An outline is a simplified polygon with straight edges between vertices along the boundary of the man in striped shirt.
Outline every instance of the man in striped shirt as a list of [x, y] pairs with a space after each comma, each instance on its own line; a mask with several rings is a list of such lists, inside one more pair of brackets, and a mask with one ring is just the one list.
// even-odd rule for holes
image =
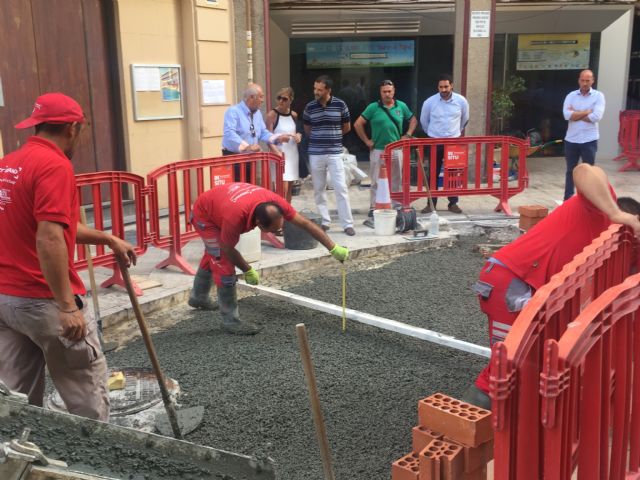
[[323, 75], [316, 79], [314, 86], [314, 93], [315, 99], [306, 105], [303, 115], [304, 129], [309, 141], [308, 151], [314, 190], [315, 201], [322, 218], [322, 227], [324, 231], [329, 230], [331, 221], [328, 209], [326, 187], [327, 170], [330, 172], [341, 226], [349, 237], [355, 235], [349, 197], [344, 173], [342, 137], [351, 130], [349, 110], [345, 102], [331, 95], [332, 81], [330, 77]]

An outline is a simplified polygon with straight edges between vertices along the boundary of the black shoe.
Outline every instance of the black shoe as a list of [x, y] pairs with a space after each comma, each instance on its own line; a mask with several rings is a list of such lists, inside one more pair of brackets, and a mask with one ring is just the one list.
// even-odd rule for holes
[[353, 236], [355, 235], [355, 231], [352, 227], [348, 227], [344, 229], [344, 233], [349, 236]]
[[330, 230], [330, 226], [328, 225], [322, 224], [321, 226], [322, 230], [326, 232]]
[[367, 216], [370, 218], [373, 218], [374, 216], [374, 209], [370, 209]]
[[250, 322], [238, 322], [236, 323], [222, 323], [222, 330], [229, 334], [240, 335], [254, 335], [259, 333], [263, 328]]

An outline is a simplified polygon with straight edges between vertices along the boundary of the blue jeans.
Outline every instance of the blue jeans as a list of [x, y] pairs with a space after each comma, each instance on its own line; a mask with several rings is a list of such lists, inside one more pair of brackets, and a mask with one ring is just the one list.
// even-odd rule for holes
[[564, 146], [566, 163], [567, 167], [566, 172], [565, 187], [564, 200], [569, 199], [574, 193], [574, 186], [572, 173], [581, 158], [583, 163], [594, 165], [595, 161], [595, 157], [597, 150], [597, 140], [584, 143], [575, 143], [564, 140]]

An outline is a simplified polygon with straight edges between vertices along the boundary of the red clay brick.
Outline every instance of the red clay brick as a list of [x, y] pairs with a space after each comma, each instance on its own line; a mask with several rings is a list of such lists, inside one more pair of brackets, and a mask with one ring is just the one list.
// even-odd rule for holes
[[468, 473], [464, 473], [462, 477], [460, 477], [460, 480], [487, 480], [487, 467], [485, 466]]
[[493, 439], [483, 443], [477, 447], [470, 447], [444, 436], [444, 441], [452, 442], [460, 445], [463, 449], [464, 463], [465, 465], [464, 472], [471, 472], [486, 465], [488, 463], [493, 459], [493, 451], [494, 443]]
[[520, 206], [518, 209], [520, 216], [523, 216], [535, 218], [545, 218], [548, 214], [548, 208], [540, 205], [528, 205], [524, 206]]
[[438, 432], [435, 432], [425, 427], [417, 426], [412, 429], [412, 450], [415, 452], [420, 452], [433, 440], [440, 439], [444, 436]]
[[458, 480], [464, 473], [464, 463], [463, 450], [461, 446], [442, 440], [435, 440], [431, 442], [419, 454], [420, 476], [420, 480]]
[[492, 439], [493, 435], [491, 424], [491, 412], [455, 399], [441, 393], [437, 393], [419, 401], [418, 411], [419, 417], [419, 425], [441, 433], [455, 441], [471, 447], [476, 447]]
[[411, 453], [393, 462], [392, 467], [392, 480], [419, 480], [419, 472], [418, 453]]

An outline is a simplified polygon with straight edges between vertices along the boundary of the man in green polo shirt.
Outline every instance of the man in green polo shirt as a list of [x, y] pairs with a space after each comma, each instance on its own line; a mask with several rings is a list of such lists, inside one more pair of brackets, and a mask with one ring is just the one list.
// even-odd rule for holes
[[[370, 148], [370, 170], [369, 175], [371, 180], [370, 203], [369, 217], [372, 217], [376, 198], [377, 184], [381, 163], [380, 158], [387, 144], [412, 136], [417, 126], [417, 121], [414, 115], [405, 103], [394, 99], [395, 93], [395, 88], [392, 80], [384, 80], [380, 85], [380, 100], [370, 103], [353, 125], [358, 137]], [[392, 157], [391, 191], [400, 191], [402, 168], [402, 150], [393, 150]], [[370, 124], [371, 138], [368, 138], [365, 129], [366, 123]], [[405, 119], [409, 121], [408, 127], [404, 135], [402, 131]]]

